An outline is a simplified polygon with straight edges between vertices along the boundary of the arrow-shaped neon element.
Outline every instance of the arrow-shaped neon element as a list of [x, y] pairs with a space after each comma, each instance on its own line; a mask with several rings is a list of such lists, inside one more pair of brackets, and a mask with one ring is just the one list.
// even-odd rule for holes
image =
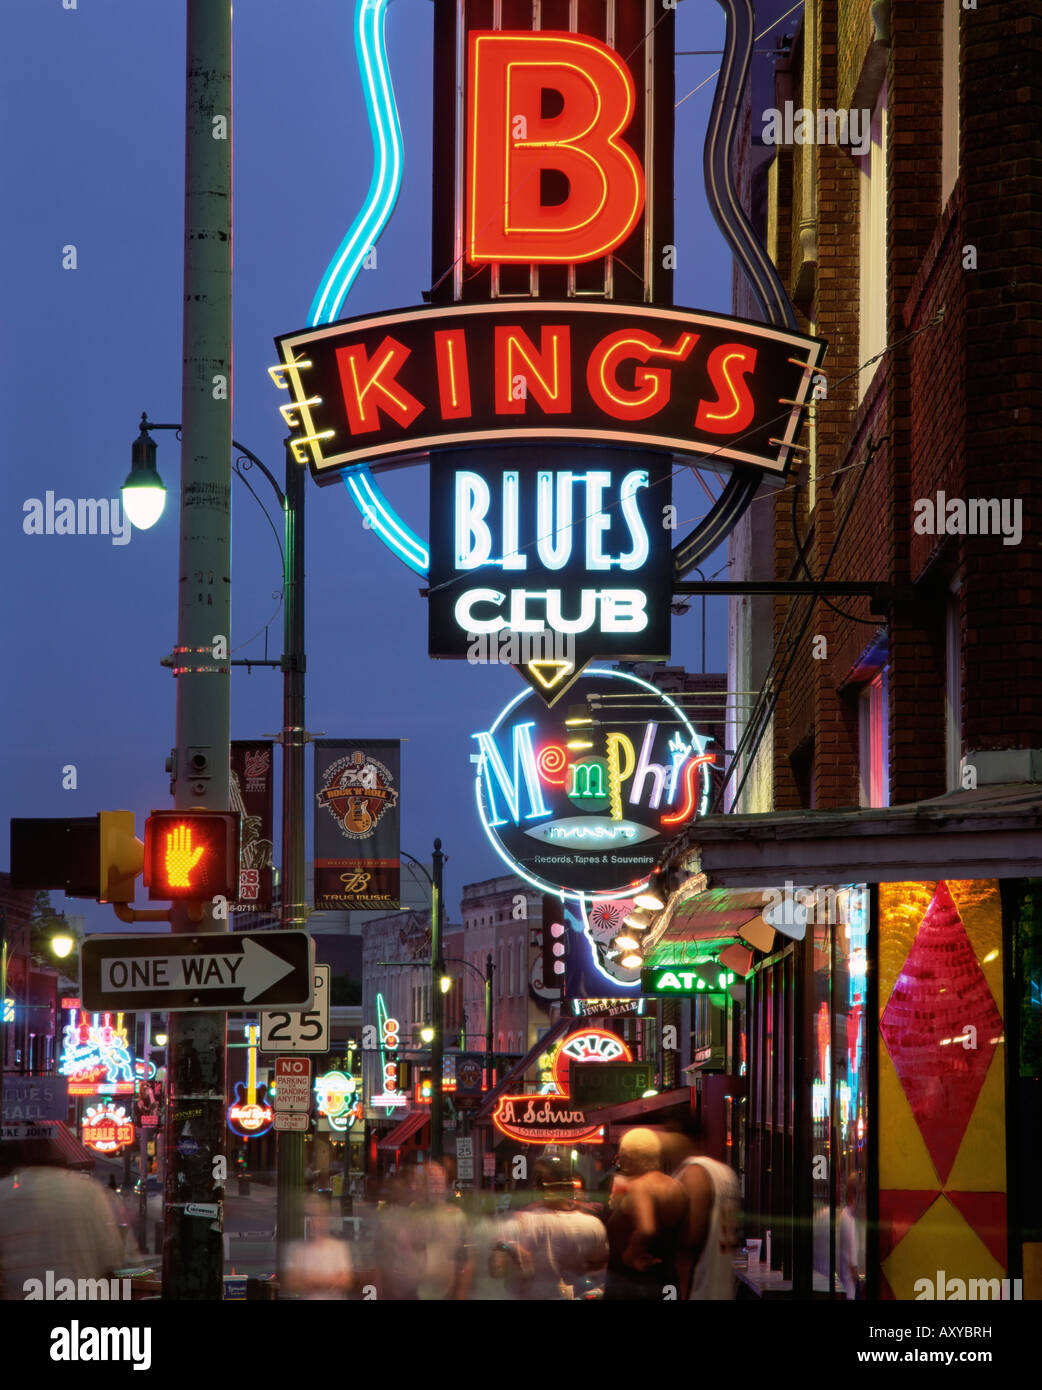
[[[526, 664], [526, 668], [544, 689], [551, 690], [567, 675], [573, 671], [574, 665], [570, 661], [548, 659], [530, 661]], [[547, 674], [543, 675], [544, 669]]]

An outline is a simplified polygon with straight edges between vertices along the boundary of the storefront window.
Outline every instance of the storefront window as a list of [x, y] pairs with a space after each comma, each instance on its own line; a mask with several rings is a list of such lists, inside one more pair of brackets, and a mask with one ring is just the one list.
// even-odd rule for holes
[[813, 968], [814, 1068], [811, 1103], [812, 1129], [812, 1169], [813, 1263], [815, 1275], [829, 1287], [830, 1272], [830, 1238], [831, 1220], [829, 1175], [832, 1167], [831, 1108], [832, 1061], [831, 1054], [831, 963], [833, 924], [830, 908], [835, 899], [830, 893], [818, 893], [807, 929], [808, 940], [813, 941]]
[[837, 1283], [848, 1299], [860, 1296], [865, 1272], [866, 1225], [867, 1119], [867, 1062], [865, 1042], [868, 920], [869, 902], [866, 887], [841, 890], [833, 956], [834, 1039], [833, 1124], [835, 1151], [830, 1169], [834, 1177], [835, 1259]]

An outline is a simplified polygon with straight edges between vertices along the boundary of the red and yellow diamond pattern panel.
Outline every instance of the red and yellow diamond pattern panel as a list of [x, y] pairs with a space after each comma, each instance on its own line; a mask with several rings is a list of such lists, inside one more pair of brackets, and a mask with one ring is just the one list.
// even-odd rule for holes
[[997, 881], [950, 881], [880, 884], [879, 897], [879, 1132], [880, 1240], [884, 1298], [915, 1299], [917, 1281], [944, 1276], [963, 1280], [1001, 1278], [1007, 1273], [1006, 1231], [1005, 1116], [1001, 906]]

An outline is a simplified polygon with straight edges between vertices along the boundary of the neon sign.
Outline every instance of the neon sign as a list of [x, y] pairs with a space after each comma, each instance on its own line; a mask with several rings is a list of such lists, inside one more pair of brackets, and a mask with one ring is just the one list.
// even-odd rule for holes
[[[637, 104], [633, 78], [617, 53], [595, 39], [574, 34], [472, 31], [470, 37], [467, 119], [467, 258], [473, 265], [488, 262], [582, 262], [602, 257], [622, 243], [634, 227], [644, 207], [644, 173], [634, 151], [619, 138], [630, 124]], [[568, 179], [568, 196], [558, 205], [544, 206], [540, 197], [541, 175], [551, 169]], [[542, 116], [542, 96], [546, 86], [558, 92], [563, 107], [556, 116]]]
[[122, 1014], [115, 1015], [115, 1026], [112, 1013], [93, 1014], [74, 1008], [63, 1032], [62, 1050], [58, 1065], [58, 1073], [68, 1078], [69, 1095], [132, 1095], [135, 1090], [135, 1066]]
[[590, 1027], [574, 1033], [563, 1040], [554, 1051], [552, 1063], [552, 1076], [558, 1095], [567, 1097], [570, 1093], [569, 1076], [571, 1062], [630, 1062], [634, 1060], [631, 1049], [618, 1035], [606, 1029]]
[[227, 1125], [232, 1132], [245, 1139], [261, 1136], [271, 1128], [274, 1120], [274, 1112], [265, 1095], [267, 1089], [266, 1084], [257, 1085], [257, 1043], [259, 1030], [257, 1025], [248, 1025], [244, 1031], [248, 1041], [248, 1072], [246, 1084], [240, 1081], [235, 1083], [236, 1091], [235, 1097], [227, 1112]]
[[647, 995], [675, 995], [690, 996], [701, 992], [720, 993], [736, 981], [735, 973], [723, 969], [715, 958], [703, 958], [681, 965], [674, 965], [642, 971], [642, 990]]
[[589, 1122], [583, 1111], [574, 1108], [567, 1096], [535, 1095], [501, 1096], [492, 1117], [494, 1126], [504, 1135], [524, 1143], [603, 1143], [603, 1128]]
[[[736, 0], [720, 0], [727, 16], [724, 52], [704, 149], [708, 203], [746, 276], [768, 327], [667, 310], [672, 303], [673, 251], [674, 16], [650, 2], [613, 7], [608, 29], [590, 7], [570, 6], [567, 31], [534, 27], [555, 21], [533, 9], [530, 29], [488, 30], [489, 15], [440, 0], [435, 28], [433, 266], [428, 309], [385, 317], [365, 341], [361, 326], [334, 323], [362, 266], [370, 261], [399, 195], [404, 155], [384, 32], [388, 0], [356, 0], [354, 26], [358, 71], [372, 140], [372, 178], [362, 206], [319, 283], [307, 320], [310, 333], [284, 337], [273, 379], [293, 397], [279, 409], [294, 432], [293, 452], [327, 482], [340, 475], [369, 528], [416, 573], [429, 575], [431, 552], [384, 496], [373, 473], [381, 466], [438, 448], [501, 437], [568, 438], [631, 447], [637, 430], [641, 447], [705, 456], [733, 472], [731, 483], [692, 533], [674, 547], [676, 577], [683, 578], [740, 518], [765, 473], [783, 474], [791, 462], [812, 379], [824, 345], [794, 333], [798, 322], [778, 276], [742, 213], [730, 158], [753, 41], [752, 10]], [[471, 330], [460, 317], [468, 311], [503, 321]], [[678, 407], [685, 418], [678, 436], [669, 417]], [[518, 10], [506, 22], [529, 22]], [[617, 324], [602, 316], [619, 309]]]
[[85, 1145], [100, 1153], [114, 1152], [134, 1142], [135, 1132], [133, 1123], [123, 1107], [111, 1101], [103, 1101], [99, 1105], [86, 1107], [82, 1130], [82, 1140]]
[[374, 1106], [384, 1106], [388, 1115], [396, 1107], [407, 1104], [407, 1096], [399, 1090], [397, 1053], [400, 1037], [399, 1020], [389, 1017], [383, 995], [378, 993], [376, 997], [378, 1026], [380, 1030], [380, 1071], [382, 1088], [379, 1094], [370, 1097], [370, 1104]]
[[363, 1112], [360, 1082], [337, 1069], [316, 1077], [314, 1086], [318, 1116], [325, 1116], [329, 1121], [331, 1128], [339, 1132], [351, 1129], [362, 1118]]
[[686, 309], [542, 300], [524, 305], [512, 302], [392, 311], [282, 335], [276, 341], [282, 365], [271, 370], [293, 401], [284, 408], [301, 422], [290, 446], [320, 484], [337, 481], [341, 470], [389, 458], [417, 457], [432, 448], [487, 444], [495, 441], [605, 445], [661, 451], [668, 471], [672, 452], [695, 458], [710, 454], [718, 464], [748, 465], [779, 479], [785, 477], [824, 344], [796, 332]]
[[[538, 888], [570, 898], [633, 897], [634, 887], [646, 880], [669, 838], [707, 805], [710, 765], [715, 758], [675, 702], [649, 683], [627, 673], [592, 668], [572, 688], [599, 712], [581, 740], [573, 739], [565, 715], [543, 709], [532, 692], [524, 692], [508, 704], [488, 730], [473, 736], [478, 746], [476, 792], [479, 813], [490, 841], [509, 866]], [[634, 705], [641, 714], [651, 705], [654, 713], [642, 723], [630, 707], [615, 723], [612, 701], [634, 688], [648, 693]]]

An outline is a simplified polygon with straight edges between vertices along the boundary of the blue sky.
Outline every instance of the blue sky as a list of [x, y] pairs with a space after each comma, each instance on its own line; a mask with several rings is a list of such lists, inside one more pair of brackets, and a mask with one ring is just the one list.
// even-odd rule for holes
[[[133, 808], [140, 828], [150, 808], [171, 805], [163, 764], [174, 738], [174, 680], [158, 662], [175, 642], [178, 526], [174, 504], [155, 528], [118, 547], [105, 536], [26, 536], [22, 506], [29, 497], [118, 497], [141, 410], [160, 421], [179, 417], [183, 212], [184, 6], [174, 0], [87, 0], [68, 11], [56, 0], [7, 0], [1, 106], [10, 138], [0, 154], [8, 215], [0, 282], [5, 436], [0, 557], [4, 619], [3, 747], [0, 753], [1, 866], [8, 867], [7, 817], [89, 815], [102, 808]], [[270, 382], [274, 335], [302, 327], [319, 277], [365, 196], [371, 171], [367, 124], [354, 61], [351, 0], [250, 1], [236, 7], [234, 25], [234, 435], [282, 474], [282, 396]], [[449, 901], [469, 882], [500, 869], [474, 813], [470, 740], [519, 689], [512, 671], [427, 659], [426, 613], [417, 578], [363, 528], [344, 488], [309, 485], [307, 500], [308, 727], [328, 737], [401, 737], [403, 748], [403, 847], [425, 860], [434, 834], [445, 840]], [[378, 268], [361, 274], [342, 312], [346, 315], [419, 303], [429, 279], [432, 9], [427, 0], [395, 0], [388, 13], [388, 44], [405, 144], [404, 182], [398, 206], [378, 248]], [[677, 304], [726, 311], [730, 309], [731, 257], [705, 207], [700, 163], [712, 80], [677, 111]], [[277, 611], [279, 551], [252, 497], [235, 483], [232, 654], [262, 655], [262, 639], [247, 642]], [[281, 720], [281, 680], [273, 672], [236, 670], [232, 679], [232, 737], [256, 737], [277, 730]], [[691, 0], [677, 8], [677, 48], [720, 49], [724, 23], [716, 0]], [[399, 473], [387, 490], [418, 530], [426, 530], [426, 470]], [[673, 662], [698, 668], [699, 605], [673, 624]], [[726, 608], [711, 601], [708, 669], [725, 669]], [[678, 57], [678, 96], [710, 76], [717, 59]], [[179, 481], [178, 447], [171, 434], [159, 434], [158, 465], [172, 495]], [[108, 909], [87, 906], [92, 927], [115, 927]], [[77, 790], [61, 790], [62, 767], [76, 765]], [[62, 247], [77, 247], [77, 270], [62, 270]], [[271, 627], [271, 656], [281, 651], [281, 613]]]

